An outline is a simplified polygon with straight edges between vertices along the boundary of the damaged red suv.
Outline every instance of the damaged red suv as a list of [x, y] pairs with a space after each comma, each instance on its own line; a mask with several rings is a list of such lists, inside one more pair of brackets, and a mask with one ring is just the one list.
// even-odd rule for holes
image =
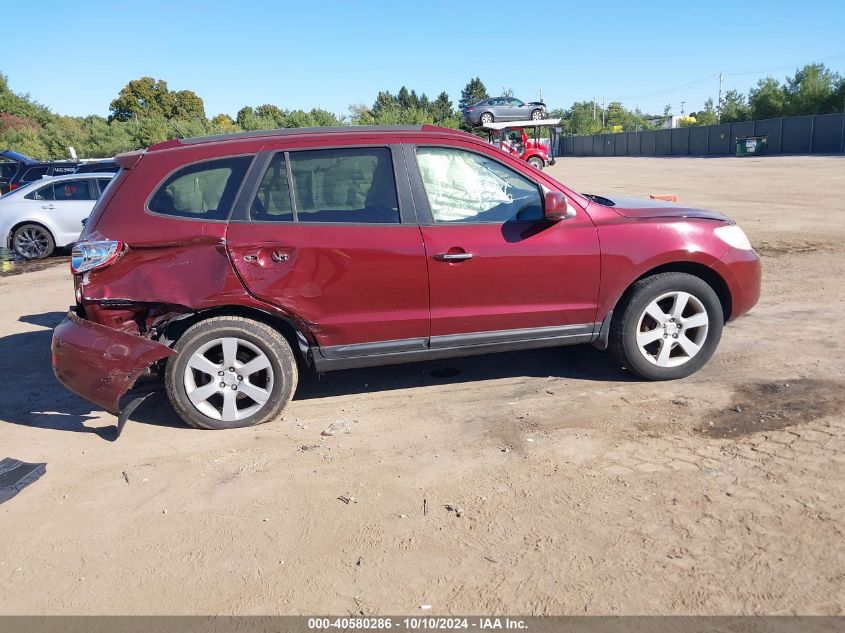
[[79, 395], [117, 414], [121, 398], [144, 372], [160, 375], [176, 413], [191, 426], [214, 429], [248, 426], [274, 419], [293, 397], [300, 368], [324, 371], [501, 351], [584, 343], [611, 350], [623, 365], [642, 378], [661, 380], [685, 377], [702, 367], [716, 350], [724, 324], [750, 310], [760, 292], [760, 263], [743, 231], [722, 214], [664, 203], [580, 195], [532, 167], [471, 135], [430, 126], [296, 129], [167, 141], [145, 151], [119, 155], [120, 172], [94, 210], [72, 255], [76, 305], [53, 334], [53, 367], [59, 380]]

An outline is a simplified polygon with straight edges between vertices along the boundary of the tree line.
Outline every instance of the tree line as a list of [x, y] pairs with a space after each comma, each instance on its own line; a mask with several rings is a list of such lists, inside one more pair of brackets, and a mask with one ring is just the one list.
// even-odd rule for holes
[[[456, 109], [445, 90], [434, 99], [403, 86], [396, 92], [380, 91], [372, 104], [352, 104], [344, 117], [321, 109], [285, 109], [273, 104], [242, 107], [234, 117], [221, 113], [208, 118], [202, 98], [190, 90], [172, 91], [164, 80], [146, 77], [129, 81], [110, 104], [108, 117], [99, 116], [73, 117], [57, 114], [23, 94], [13, 92], [6, 76], [0, 73], [0, 149], [11, 149], [39, 159], [68, 158], [68, 147], [74, 147], [80, 158], [105, 157], [150, 146], [166, 139], [266, 129], [347, 125], [433, 124], [456, 129], [461, 128], [460, 113], [463, 107], [491, 96], [480, 77], [473, 78], [464, 86]], [[807, 64], [782, 83], [772, 77], [763, 78], [746, 94], [730, 89], [718, 105], [708, 98], [703, 109], [682, 120], [682, 125], [708, 125], [712, 123], [842, 111], [845, 106], [845, 78], [821, 64]], [[605, 107], [591, 101], [577, 101], [569, 107], [549, 110], [549, 116], [561, 119], [564, 134], [591, 134], [604, 132], [645, 130], [659, 127], [671, 114], [671, 106], [667, 106], [660, 117], [625, 108], [621, 102], [612, 102]], [[502, 88], [502, 93], [511, 96], [512, 90]]]

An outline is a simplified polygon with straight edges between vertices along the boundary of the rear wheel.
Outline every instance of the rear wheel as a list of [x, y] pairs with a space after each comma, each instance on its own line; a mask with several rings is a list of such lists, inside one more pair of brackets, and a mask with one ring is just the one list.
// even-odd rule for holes
[[174, 346], [179, 355], [168, 361], [165, 373], [165, 384], [170, 401], [178, 414], [188, 425], [204, 429], [227, 429], [245, 427], [267, 422], [277, 416], [292, 398], [298, 379], [296, 362], [289, 344], [277, 330], [263, 323], [239, 317], [216, 317], [196, 324], [188, 329]]
[[51, 255], [55, 248], [55, 243], [53, 238], [49, 231], [44, 227], [38, 224], [31, 223], [22, 225], [15, 230], [12, 237], [12, 246], [16, 254], [25, 259], [42, 259]]
[[541, 120], [543, 117], [543, 110], [538, 108], [532, 111], [530, 116], [531, 120]]
[[486, 112], [482, 114], [480, 118], [480, 122], [485, 125], [488, 125], [494, 121], [494, 118], [492, 114], [488, 112]]
[[544, 166], [544, 162], [542, 158], [536, 156], [532, 156], [526, 161], [531, 165], [536, 168], [542, 170]]
[[723, 313], [720, 301], [712, 287], [700, 278], [684, 273], [671, 272], [658, 274], [636, 282], [614, 314], [610, 334], [610, 349], [621, 363], [638, 376], [653, 380], [668, 380], [686, 377], [701, 368], [712, 356], [719, 342], [723, 326]]

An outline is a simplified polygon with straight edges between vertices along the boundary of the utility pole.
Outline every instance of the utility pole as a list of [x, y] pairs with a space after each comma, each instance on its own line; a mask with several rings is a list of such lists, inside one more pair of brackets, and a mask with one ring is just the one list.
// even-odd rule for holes
[[605, 99], [603, 96], [602, 103], [602, 129], [604, 129], [605, 123]]
[[717, 107], [717, 118], [719, 123], [721, 122], [722, 102], [723, 80], [724, 76], [723, 72], [720, 72], [719, 77], [719, 89]]
[[685, 101], [681, 101], [680, 112], [681, 117], [683, 118], [685, 115], [684, 107], [685, 103]]
[[594, 96], [593, 103], [593, 118], [595, 121], [596, 117], [596, 99]]

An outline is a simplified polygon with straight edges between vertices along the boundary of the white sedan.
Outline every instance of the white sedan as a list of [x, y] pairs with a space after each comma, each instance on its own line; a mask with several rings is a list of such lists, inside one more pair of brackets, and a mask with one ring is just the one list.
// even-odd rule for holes
[[81, 232], [83, 223], [113, 177], [114, 173], [90, 173], [83, 176], [72, 174], [42, 179], [3, 195], [0, 200], [0, 245], [10, 247], [18, 256], [28, 259], [41, 259], [47, 257], [58, 247], [67, 247], [77, 241]]

